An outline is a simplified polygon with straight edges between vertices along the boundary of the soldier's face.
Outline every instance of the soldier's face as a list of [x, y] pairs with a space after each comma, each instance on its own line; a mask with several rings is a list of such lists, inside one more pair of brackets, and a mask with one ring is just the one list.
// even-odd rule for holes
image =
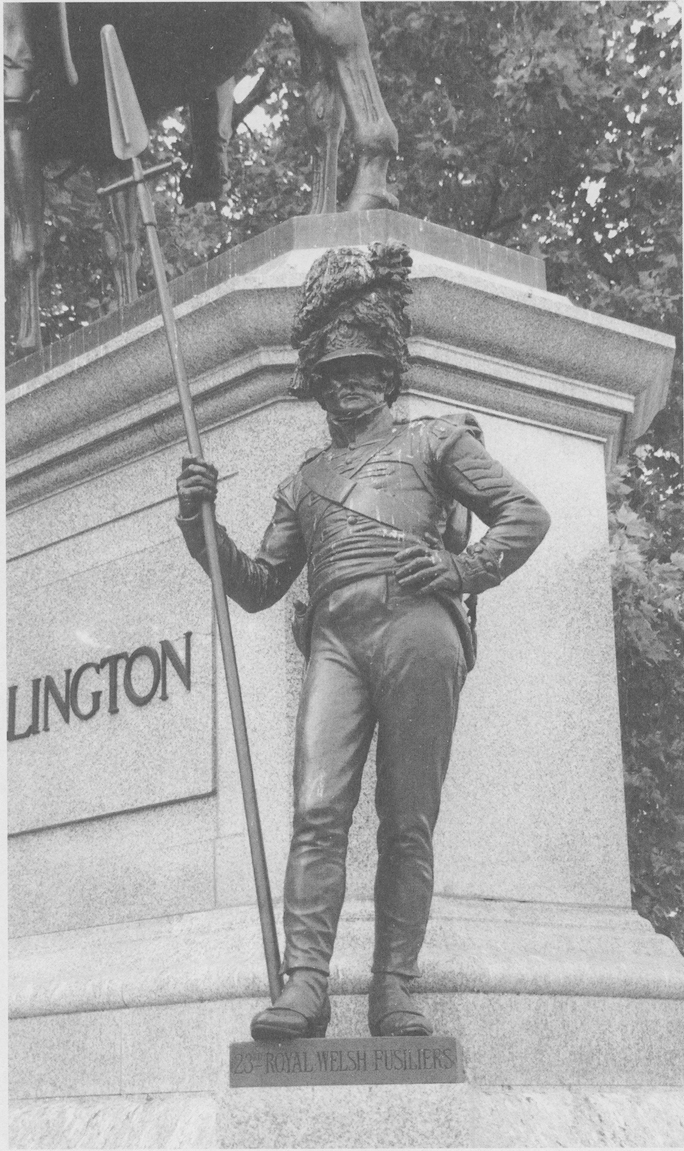
[[385, 384], [380, 371], [381, 361], [374, 357], [357, 356], [335, 360], [324, 366], [321, 384], [317, 388], [318, 395], [325, 409], [334, 417], [348, 417], [361, 414], [383, 402], [385, 395]]

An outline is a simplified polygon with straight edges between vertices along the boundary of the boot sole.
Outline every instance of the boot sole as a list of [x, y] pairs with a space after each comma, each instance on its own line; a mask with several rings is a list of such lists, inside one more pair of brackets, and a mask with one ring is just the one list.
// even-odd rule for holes
[[369, 1028], [370, 1035], [374, 1037], [427, 1037], [433, 1034], [433, 1030], [422, 1027], [410, 1028], [393, 1031], [384, 1031], [378, 1028]]
[[[270, 1022], [267, 1017], [253, 1020], [250, 1030], [252, 1038], [256, 1041], [281, 1042], [309, 1038], [324, 1038], [330, 1021], [330, 1014], [328, 1010], [325, 1015], [309, 1021], [305, 1016], [300, 1016], [303, 1025], [297, 1026], [295, 1020], [290, 1028], [283, 1022], [278, 1023]], [[263, 1013], [267, 1016], [268, 1012]]]
[[264, 1042], [286, 1042], [299, 1039], [318, 1038], [324, 1038], [327, 1031], [327, 1024], [325, 1025], [316, 1027], [300, 1032], [288, 1032], [267, 1026], [251, 1029], [252, 1040]]

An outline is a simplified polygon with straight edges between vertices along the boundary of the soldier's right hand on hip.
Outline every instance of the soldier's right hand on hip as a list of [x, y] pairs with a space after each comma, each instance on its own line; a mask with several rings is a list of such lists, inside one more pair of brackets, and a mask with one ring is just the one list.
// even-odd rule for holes
[[185, 519], [195, 517], [200, 511], [202, 502], [207, 501], [214, 503], [216, 499], [218, 473], [215, 466], [206, 462], [198, 457], [187, 456], [182, 459], [182, 470], [176, 484], [179, 503], [179, 511], [180, 517]]

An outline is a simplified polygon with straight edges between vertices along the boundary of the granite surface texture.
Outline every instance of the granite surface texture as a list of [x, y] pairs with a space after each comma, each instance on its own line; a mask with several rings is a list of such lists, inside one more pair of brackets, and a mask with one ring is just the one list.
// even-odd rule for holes
[[219, 1146], [216, 1123], [217, 1108], [215, 1099], [211, 1095], [191, 1093], [187, 1095], [164, 1096], [85, 1096], [20, 1104], [12, 1109], [9, 1133], [10, 1147], [18, 1149], [84, 1148], [93, 1151], [104, 1148], [120, 1151], [124, 1148], [162, 1148], [204, 1151]]
[[40, 834], [18, 835], [10, 839], [8, 850], [8, 882], [11, 893], [9, 928], [11, 935], [19, 937], [48, 932], [77, 931], [98, 924], [191, 913], [215, 907], [215, 831], [190, 832], [178, 841], [167, 839], [168, 825], [166, 814], [182, 805], [143, 810], [148, 819], [138, 820], [135, 812], [119, 818], [128, 825], [121, 836], [107, 817], [91, 824], [88, 820]]
[[[684, 960], [670, 940], [655, 933], [649, 923], [630, 910], [436, 897], [421, 959], [423, 974], [418, 986], [423, 992], [446, 994], [454, 992], [684, 1000]], [[10, 941], [10, 1014], [17, 1018], [77, 1012], [267, 995], [267, 985], [258, 920], [254, 906], [234, 906], [20, 937]], [[367, 992], [373, 940], [373, 912], [371, 903], [347, 900], [332, 965], [332, 991], [339, 996]]]
[[[680, 1041], [684, 1020], [684, 1001], [545, 995], [423, 994], [417, 1000], [434, 1020], [435, 1033], [455, 1036], [463, 1046], [466, 1081], [483, 1086], [684, 1087], [684, 1052]], [[230, 1043], [248, 1039], [250, 1018], [269, 1000], [243, 998], [59, 1015], [11, 1020], [10, 1026], [9, 1098], [40, 1098], [76, 1095], [219, 1090], [228, 1084]], [[333, 1015], [327, 1038], [367, 1035], [366, 996], [333, 996]], [[256, 1102], [259, 1093], [278, 1089], [254, 1089], [249, 1094]]]
[[315, 1088], [280, 1089], [277, 1108], [267, 1100], [239, 1099], [239, 1093], [212, 1095], [205, 1093], [74, 1097], [62, 1100], [41, 1100], [14, 1104], [10, 1113], [10, 1147], [20, 1149], [84, 1148], [89, 1149], [156, 1148], [297, 1147], [461, 1147], [484, 1148], [515, 1147], [681, 1147], [684, 1142], [684, 1095], [679, 1089], [485, 1088], [464, 1084], [415, 1087], [338, 1088], [323, 1095]]
[[[684, 1023], [684, 1003], [652, 999], [614, 999], [580, 996], [534, 996], [474, 993], [419, 995], [418, 1001], [434, 1019], [436, 1035], [454, 1035], [463, 1046], [466, 1081], [486, 1087], [661, 1087], [684, 1088], [684, 1054], [680, 1040]], [[217, 1091], [228, 1086], [230, 1043], [248, 1039], [250, 1017], [268, 1002], [264, 999], [233, 999], [36, 1017], [10, 1021], [9, 1095], [10, 1099], [187, 1091]], [[367, 1035], [365, 996], [335, 996], [328, 1038]], [[294, 1089], [257, 1088], [248, 1093], [256, 1104], [260, 1093]]]
[[[112, 666], [88, 670], [82, 677], [77, 703], [86, 717], [96, 704], [100, 709], [89, 719], [79, 719], [71, 708], [67, 723], [50, 700], [46, 731], [41, 707], [40, 732], [8, 745], [8, 813], [10, 833], [69, 822], [212, 792], [214, 785], [212, 734], [212, 648], [210, 632], [210, 589], [186, 560], [184, 545], [174, 536], [163, 543], [149, 545], [144, 516], [139, 516], [134, 537], [114, 530], [111, 548], [116, 557], [105, 560], [95, 531], [77, 537], [78, 572], [71, 565], [73, 547], [67, 542], [64, 568], [59, 543], [9, 567], [8, 585], [9, 683], [17, 685], [17, 732], [24, 731], [31, 720], [31, 680], [51, 674], [62, 696], [65, 689], [66, 670], [147, 647], [161, 664], [160, 641], [169, 640], [184, 664], [186, 631], [191, 631], [191, 688], [187, 689], [169, 663], [167, 699], [163, 700], [159, 669], [145, 653], [132, 666], [129, 698], [122, 661], [117, 666], [115, 691], [111, 683]], [[147, 704], [139, 705], [153, 689], [154, 695]], [[100, 691], [99, 704], [92, 693]], [[166, 737], [173, 730], [173, 743]]]

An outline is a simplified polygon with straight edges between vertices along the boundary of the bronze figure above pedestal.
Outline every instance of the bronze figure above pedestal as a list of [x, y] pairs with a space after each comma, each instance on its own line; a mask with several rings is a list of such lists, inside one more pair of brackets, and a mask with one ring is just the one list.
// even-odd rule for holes
[[[409, 253], [402, 244], [374, 245], [366, 251], [348, 248], [328, 251], [311, 266], [292, 334], [300, 359], [292, 391], [302, 399], [315, 399], [326, 412], [331, 442], [308, 453], [299, 470], [277, 488], [274, 514], [255, 559], [248, 557], [221, 528], [219, 546], [225, 593], [248, 612], [260, 611], [281, 599], [306, 564], [311, 603], [297, 611], [296, 633], [307, 662], [296, 727], [294, 778], [294, 825], [285, 882], [284, 908], [286, 988], [275, 1003], [251, 1022], [254, 1039], [324, 1037], [329, 1020], [328, 973], [344, 895], [347, 838], [373, 733], [377, 727], [378, 862], [375, 886], [375, 943], [368, 1023], [372, 1035], [427, 1035], [433, 1030], [410, 993], [428, 920], [433, 886], [433, 838], [462, 687], [475, 659], [473, 630], [462, 600], [497, 586], [525, 562], [548, 531], [549, 517], [536, 498], [486, 452], [479, 423], [467, 411], [409, 421], [393, 420], [392, 410], [407, 363]], [[216, 468], [195, 458], [186, 458], [178, 482], [179, 524], [192, 556], [207, 567], [199, 511], [202, 499], [216, 499]], [[467, 544], [471, 512], [488, 526], [483, 539]]]
[[[118, 1], [69, 4], [6, 3], [4, 7], [4, 80], [7, 198], [11, 219], [11, 259], [20, 290], [20, 328], [16, 347], [25, 353], [40, 347], [38, 288], [43, 262], [43, 163], [57, 161], [90, 168], [102, 184], [112, 184], [124, 175], [109, 146], [104, 80], [99, 47], [100, 28], [111, 23], [117, 30], [145, 118], [150, 123], [182, 105], [189, 108], [192, 144], [192, 168], [183, 183], [185, 205], [218, 200], [230, 176], [227, 151], [232, 129], [234, 77], [259, 44], [276, 18], [284, 17], [291, 22], [300, 53], [308, 135], [313, 156], [311, 213], [337, 212], [337, 148], [348, 117], [357, 161], [356, 180], [342, 211], [357, 211], [398, 206], [386, 183], [387, 164], [397, 151], [397, 132], [385, 108], [373, 68], [359, 3], [302, 2], [258, 3], [132, 3]], [[137, 200], [130, 189], [111, 196], [111, 220], [105, 225], [105, 250], [112, 265], [120, 304], [137, 298], [136, 274], [139, 262]]]

